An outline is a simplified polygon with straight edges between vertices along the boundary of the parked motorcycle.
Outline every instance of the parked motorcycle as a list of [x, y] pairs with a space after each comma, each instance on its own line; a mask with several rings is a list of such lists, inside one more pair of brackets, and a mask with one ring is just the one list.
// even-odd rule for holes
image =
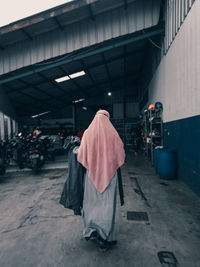
[[4, 141], [0, 140], [0, 175], [4, 175], [6, 171], [6, 143]]
[[40, 167], [43, 165], [45, 160], [43, 150], [43, 145], [41, 141], [37, 139], [32, 139], [29, 144], [28, 149], [27, 167], [28, 166], [30, 168], [36, 173], [38, 172]]
[[20, 134], [18, 134], [10, 141], [8, 150], [8, 154], [10, 158], [10, 159], [14, 160], [20, 169], [23, 169], [24, 167], [24, 163], [26, 162], [27, 154], [26, 148], [27, 144], [25, 138]]
[[49, 138], [51, 137], [45, 136], [43, 138], [43, 136], [39, 139], [42, 141], [43, 145], [43, 151], [45, 159], [53, 161], [55, 160], [55, 150], [54, 145], [51, 139]]
[[17, 134], [10, 142], [9, 147], [9, 154], [11, 159], [15, 161], [19, 168], [21, 169], [25, 167], [32, 169], [35, 173], [37, 173], [39, 169], [44, 163], [44, 152], [43, 143], [37, 138], [32, 138], [32, 134], [25, 137], [21, 134]]

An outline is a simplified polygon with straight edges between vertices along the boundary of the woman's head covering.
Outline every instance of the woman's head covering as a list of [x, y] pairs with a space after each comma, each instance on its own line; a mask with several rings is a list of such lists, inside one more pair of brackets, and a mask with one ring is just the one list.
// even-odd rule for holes
[[108, 112], [104, 110], [99, 110], [96, 114], [93, 120], [86, 131], [84, 133], [78, 152], [77, 160], [89, 171], [88, 176], [96, 188], [100, 193], [104, 192], [110, 183], [112, 178], [120, 166], [123, 165], [125, 158], [124, 146], [117, 132], [109, 120], [110, 116]]

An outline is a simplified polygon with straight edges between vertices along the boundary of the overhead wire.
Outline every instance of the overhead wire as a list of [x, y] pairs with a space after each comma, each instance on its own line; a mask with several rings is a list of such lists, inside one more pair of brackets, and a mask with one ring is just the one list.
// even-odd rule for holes
[[[74, 54], [71, 53], [58, 59], [56, 59], [51, 61], [38, 63], [34, 64], [35, 66], [38, 65], [47, 65], [53, 63], [59, 62], [64, 60], [65, 59], [72, 57]], [[78, 54], [81, 55], [82, 55], [88, 52], [96, 50], [98, 47], [102, 46], [102, 44], [99, 44], [95, 46], [95, 48], [93, 47], [89, 49], [85, 50], [84, 51], [84, 52]]]

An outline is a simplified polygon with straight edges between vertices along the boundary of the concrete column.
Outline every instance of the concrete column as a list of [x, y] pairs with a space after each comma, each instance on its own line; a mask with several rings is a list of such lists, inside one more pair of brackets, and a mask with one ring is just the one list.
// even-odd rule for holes
[[12, 121], [10, 117], [6, 117], [8, 118], [8, 139], [12, 138], [11, 137], [11, 125]]
[[14, 130], [15, 128], [14, 133], [18, 132], [18, 122], [15, 121], [14, 126]]
[[4, 113], [0, 112], [0, 138], [3, 139], [4, 139], [4, 123], [3, 114]]

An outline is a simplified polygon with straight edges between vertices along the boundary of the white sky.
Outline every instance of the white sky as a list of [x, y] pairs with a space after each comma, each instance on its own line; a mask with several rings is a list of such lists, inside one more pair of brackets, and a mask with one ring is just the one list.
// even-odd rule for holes
[[48, 9], [65, 3], [73, 1], [74, 0], [0, 0], [0, 27], [32, 15]]

